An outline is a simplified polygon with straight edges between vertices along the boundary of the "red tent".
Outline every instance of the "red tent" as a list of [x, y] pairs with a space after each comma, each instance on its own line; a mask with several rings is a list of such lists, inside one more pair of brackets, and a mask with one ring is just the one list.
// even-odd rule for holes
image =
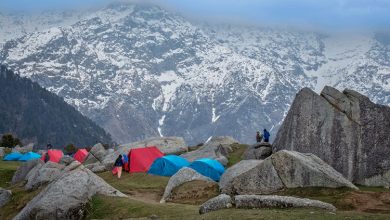
[[[57, 163], [59, 163], [59, 162], [63, 156], [63, 152], [60, 150], [48, 150], [49, 157], [49, 161]], [[42, 154], [41, 159], [43, 162], [45, 159], [45, 157], [46, 153], [44, 154]]]
[[88, 151], [85, 149], [80, 149], [74, 154], [73, 158], [81, 163], [83, 163], [86, 158], [88, 154]]
[[139, 172], [147, 172], [150, 167], [154, 161], [154, 160], [163, 156], [165, 155], [156, 147], [154, 146], [151, 147], [139, 148], [131, 149], [128, 155], [130, 167], [130, 169], [129, 167], [130, 173]]

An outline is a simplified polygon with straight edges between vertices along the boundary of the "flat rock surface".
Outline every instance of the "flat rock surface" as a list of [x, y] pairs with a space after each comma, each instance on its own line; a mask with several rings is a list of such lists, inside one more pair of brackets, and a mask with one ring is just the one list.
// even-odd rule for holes
[[234, 197], [236, 208], [270, 208], [274, 207], [281, 208], [290, 208], [295, 207], [293, 208], [304, 207], [311, 207], [324, 209], [332, 211], [337, 211], [336, 207], [331, 204], [315, 200], [300, 198], [287, 196], [265, 195], [238, 195]]

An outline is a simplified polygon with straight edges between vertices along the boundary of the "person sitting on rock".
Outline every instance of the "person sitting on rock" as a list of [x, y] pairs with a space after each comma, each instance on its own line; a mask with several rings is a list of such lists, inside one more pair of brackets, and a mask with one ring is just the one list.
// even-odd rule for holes
[[261, 135], [259, 131], [257, 131], [256, 134], [256, 142], [259, 143], [260, 143], [263, 137], [262, 133]]
[[264, 142], [268, 143], [269, 141], [270, 134], [265, 128], [263, 132]]
[[118, 178], [121, 178], [122, 168], [124, 164], [123, 165], [122, 155], [119, 155], [114, 164], [115, 167], [117, 171], [117, 174]]

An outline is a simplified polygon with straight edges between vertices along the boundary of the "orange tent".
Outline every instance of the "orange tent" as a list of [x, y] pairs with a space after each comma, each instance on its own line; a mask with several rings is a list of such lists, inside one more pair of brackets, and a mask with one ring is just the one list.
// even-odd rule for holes
[[85, 149], [80, 149], [74, 154], [73, 158], [81, 163], [83, 163], [86, 158], [88, 154], [88, 151]]
[[[63, 156], [63, 152], [60, 150], [48, 150], [47, 154], [49, 155], [49, 161], [57, 163], [59, 163], [59, 162]], [[46, 153], [44, 153], [45, 154], [42, 154], [41, 159], [42, 161], [46, 161], [45, 160]]]
[[129, 161], [129, 166], [130, 164], [129, 171], [130, 173], [137, 172], [147, 172], [154, 161], [154, 160], [163, 156], [165, 155], [156, 147], [154, 146], [150, 147], [140, 148], [131, 149], [128, 155]]

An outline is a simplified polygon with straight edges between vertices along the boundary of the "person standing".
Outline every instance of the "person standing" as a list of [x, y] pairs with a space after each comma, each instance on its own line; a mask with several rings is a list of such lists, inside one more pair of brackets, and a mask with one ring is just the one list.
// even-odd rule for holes
[[122, 155], [119, 155], [117, 159], [116, 160], [114, 165], [117, 171], [117, 174], [118, 178], [121, 178], [122, 169], [123, 165]]
[[263, 137], [262, 134], [261, 135], [259, 131], [257, 131], [256, 134], [256, 142], [259, 143], [260, 143]]
[[263, 132], [264, 142], [267, 142], [268, 144], [269, 140], [270, 134], [265, 128]]

